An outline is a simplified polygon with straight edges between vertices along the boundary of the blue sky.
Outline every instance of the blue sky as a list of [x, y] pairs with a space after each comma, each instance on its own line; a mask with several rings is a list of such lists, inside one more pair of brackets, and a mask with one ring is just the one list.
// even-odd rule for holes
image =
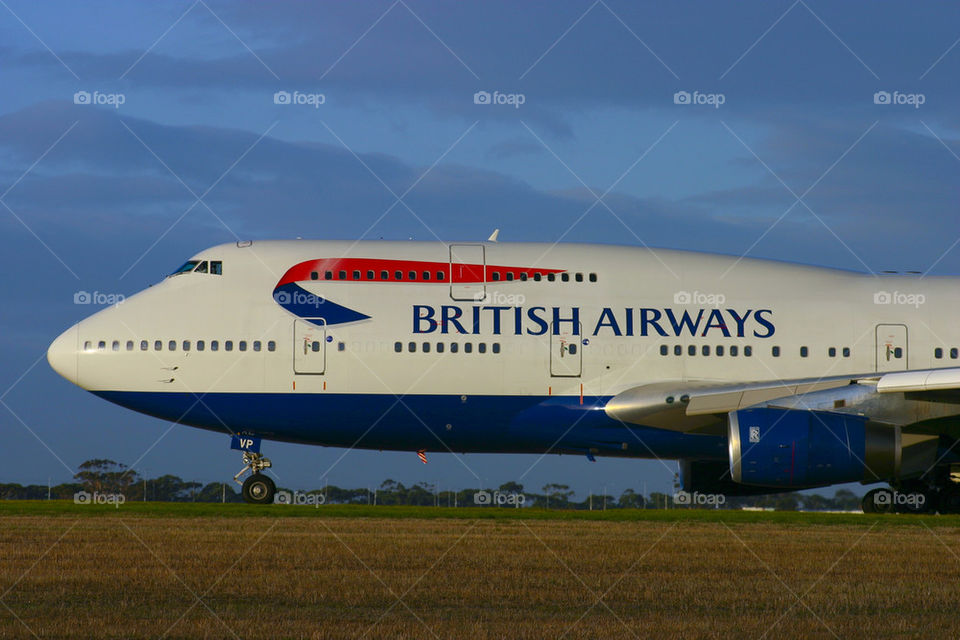
[[[0, 481], [64, 482], [83, 459], [110, 456], [151, 474], [170, 472], [205, 482], [229, 478], [240, 466], [223, 437], [165, 423], [109, 405], [57, 378], [42, 358], [50, 339], [93, 309], [72, 302], [80, 290], [130, 294], [156, 281], [196, 250], [236, 238], [296, 237], [478, 240], [500, 226], [502, 240], [619, 242], [775, 258], [873, 272], [889, 269], [960, 274], [960, 140], [960, 6], [951, 3], [695, 2], [363, 3], [8, 3], [0, 8], [0, 354], [0, 425], [9, 459]], [[564, 481], [580, 491], [667, 490], [675, 467], [672, 463], [532, 457], [434, 455], [426, 467], [411, 454], [351, 452], [339, 462], [343, 450], [269, 444], [282, 485], [376, 485], [386, 478], [459, 487], [517, 479], [534, 488]], [[277, 91], [323, 96], [323, 105], [274, 103]], [[475, 104], [476, 92], [522, 95], [523, 104]], [[77, 92], [88, 92], [100, 105], [75, 103]]]

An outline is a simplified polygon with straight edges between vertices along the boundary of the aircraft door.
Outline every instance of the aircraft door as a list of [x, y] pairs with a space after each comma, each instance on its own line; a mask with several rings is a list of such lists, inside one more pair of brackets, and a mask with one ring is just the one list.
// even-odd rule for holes
[[450, 252], [450, 295], [453, 300], [481, 302], [485, 300], [485, 246], [478, 244], [453, 244], [449, 246]]
[[[569, 330], [551, 331], [550, 342], [550, 371], [552, 377], [580, 377], [582, 370], [582, 338], [579, 323], [576, 334]], [[563, 325], [569, 324], [564, 321]]]
[[879, 324], [876, 328], [876, 370], [881, 372], [903, 370], [908, 369], [908, 333], [906, 325], [900, 324]]
[[303, 320], [294, 320], [294, 372], [298, 374], [323, 374], [325, 370], [326, 328], [324, 319], [320, 318], [307, 322]]

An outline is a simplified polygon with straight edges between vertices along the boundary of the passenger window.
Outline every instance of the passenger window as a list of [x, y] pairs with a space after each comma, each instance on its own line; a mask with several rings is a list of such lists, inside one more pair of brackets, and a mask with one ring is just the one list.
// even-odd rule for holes
[[403, 276], [402, 271], [398, 270], [394, 272], [394, 279], [398, 281], [402, 280]]
[[570, 278], [570, 277], [569, 273], [565, 272], [564, 271], [561, 275], [561, 280], [564, 282], [569, 282]]
[[445, 280], [445, 272], [443, 271], [437, 271], [436, 274], [436, 280], [441, 281]]
[[318, 341], [312, 341], [310, 345], [311, 351], [317, 354], [320, 350], [320, 342]]
[[703, 345], [701, 351], [703, 356], [709, 356], [710, 354], [710, 346], [708, 345]]
[[141, 340], [140, 345], [140, 350], [143, 351], [147, 351], [149, 347], [149, 344], [147, 340]]
[[154, 350], [157, 351], [161, 351], [162, 349], [162, 341], [158, 340], [157, 339], [154, 343]]
[[210, 344], [211, 351], [218, 351], [219, 349], [219, 341], [215, 340], [212, 340]]
[[896, 347], [894, 350], [894, 356], [897, 360], [898, 359], [902, 358], [903, 354], [903, 350], [902, 347]]
[[224, 342], [224, 350], [227, 351], [232, 351], [233, 349], [233, 341], [229, 340], [228, 340]]
[[115, 340], [112, 343], [112, 350], [115, 351], [119, 351], [120, 349], [120, 345], [119, 341]]
[[380, 279], [383, 280], [388, 280], [389, 278], [389, 272], [383, 269], [380, 273]]
[[443, 353], [445, 349], [445, 345], [443, 342], [439, 342], [436, 346], [436, 351], [439, 353]]
[[958, 357], [958, 349], [956, 348], [951, 348], [950, 351], [950, 358], [953, 359], [957, 359]]
[[324, 274], [324, 279], [327, 280], [332, 280], [333, 278], [333, 272], [331, 271], [325, 271]]
[[464, 344], [464, 353], [472, 353], [472, 347], [473, 347], [472, 343], [468, 343], [470, 342]]
[[339, 341], [337, 347], [338, 351], [342, 352], [345, 351], [345, 342]]
[[593, 283], [597, 282], [597, 274], [595, 273], [590, 273], [589, 276], [589, 280], [592, 284]]
[[341, 280], [346, 280], [346, 273], [348, 273], [344, 270], [340, 270], [338, 273], [338, 279]]
[[168, 341], [168, 350], [172, 351], [176, 351], [177, 347], [177, 343], [175, 340], [172, 340]]
[[752, 355], [752, 346], [747, 345], [749, 346], [745, 346], [743, 351], [745, 357], [751, 357]]
[[538, 272], [535, 272], [533, 276], [534, 281], [540, 282], [542, 279], [542, 274]]
[[730, 356], [734, 357], [738, 356], [739, 352], [739, 347], [736, 345], [732, 345], [729, 350]]
[[725, 351], [724, 346], [720, 345], [717, 345], [715, 349], [715, 354], [718, 356], [723, 356]]
[[808, 355], [809, 351], [807, 346], [802, 346], [800, 349], [800, 356], [804, 358], [808, 357]]
[[367, 273], [367, 279], [370, 280], [374, 280], [375, 278], [375, 272], [372, 270], [368, 270]]
[[84, 351], [91, 351], [92, 349], [92, 344], [90, 340], [84, 342]]
[[486, 343], [479, 343], [478, 346], [478, 352], [482, 354], [487, 352], [486, 351]]
[[253, 351], [256, 352], [260, 352], [262, 346], [261, 341], [258, 340], [253, 342]]
[[780, 357], [780, 347], [778, 346], [773, 346], [772, 349], [772, 356], [775, 357]]
[[398, 353], [402, 352], [402, 343], [400, 342], [395, 342], [394, 345], [394, 350], [397, 354]]
[[941, 348], [936, 348], [934, 351], [934, 357], [937, 359], [942, 359], [943, 355], [943, 349]]
[[695, 356], [696, 354], [696, 346], [694, 345], [689, 345], [688, 348], [688, 355], [691, 356]]
[[431, 273], [428, 271], [423, 271], [422, 274], [422, 279], [426, 281], [430, 281]]
[[276, 351], [276, 345], [275, 341], [269, 341], [268, 344], [268, 352], [272, 352]]
[[667, 356], [669, 351], [667, 345], [661, 345], [660, 348], [660, 355], [665, 356]]
[[246, 351], [247, 349], [247, 342], [245, 341], [240, 341], [238, 344], [239, 351]]
[[495, 354], [499, 354], [501, 350], [501, 347], [500, 343], [493, 343], [492, 346], [492, 352]]
[[514, 280], [514, 276], [513, 272], [506, 272], [505, 277], [506, 277], [506, 281], [512, 281]]
[[500, 279], [500, 273], [498, 272], [492, 272], [491, 276], [493, 281], [499, 281]]
[[191, 342], [188, 340], [184, 340], [182, 343], [182, 350], [185, 351], [190, 351], [191, 347]]
[[450, 352], [453, 353], [457, 353], [459, 350], [459, 344], [457, 343], [451, 343], [450, 346]]
[[547, 276], [548, 281], [550, 282], [554, 282], [556, 279], [556, 274], [552, 273], [549, 273]]
[[126, 342], [126, 350], [129, 351], [133, 351], [134, 349], [134, 343], [131, 339]]
[[422, 352], [427, 353], [431, 352], [430, 351], [430, 343], [425, 341], [422, 345]]
[[198, 340], [196, 344], [196, 347], [197, 351], [204, 351], [205, 347], [205, 341], [203, 340]]
[[414, 342], [409, 342], [408, 345], [408, 351], [412, 353], [416, 351], [416, 343]]
[[412, 281], [414, 281], [417, 279], [417, 275], [415, 271], [410, 271], [408, 274], [408, 279]]
[[849, 347], [844, 347], [842, 351], [842, 354], [844, 358], [846, 358], [850, 357], [851, 351]]
[[520, 281], [524, 281], [524, 282], [528, 280], [528, 274], [525, 272], [520, 272], [519, 277]]
[[578, 347], [577, 343], [570, 343], [568, 346], [568, 351], [570, 355], [576, 355]]
[[319, 273], [316, 271], [312, 271], [310, 275], [311, 280], [318, 280], [319, 278]]
[[835, 347], [830, 347], [828, 350], [828, 356], [831, 357], [836, 357], [837, 353], [837, 351]]
[[674, 355], [677, 356], [681, 356], [682, 354], [682, 349], [681, 345], [675, 345], [674, 348]]
[[581, 273], [576, 273], [575, 276], [575, 281], [578, 282], [583, 282], [583, 274]]
[[98, 344], [98, 350], [103, 352], [106, 348], [106, 342], [104, 341], [99, 341]]
[[222, 261], [210, 261], [210, 274], [215, 275], [222, 275]]
[[353, 278], [353, 280], [360, 280], [361, 278], [361, 272], [358, 270], [353, 270], [352, 274]]

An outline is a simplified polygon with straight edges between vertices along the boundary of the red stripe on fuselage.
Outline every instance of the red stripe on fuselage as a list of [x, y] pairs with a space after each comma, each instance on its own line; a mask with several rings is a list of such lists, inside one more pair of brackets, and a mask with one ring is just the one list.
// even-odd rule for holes
[[[492, 282], [492, 272], [500, 272], [500, 281], [507, 280], [506, 274], [513, 273], [513, 280], [520, 280], [522, 273], [530, 280], [537, 273], [541, 274], [560, 273], [564, 269], [550, 269], [486, 265], [484, 278], [484, 265], [441, 262], [363, 258], [329, 258], [302, 262], [290, 268], [276, 285], [278, 287], [288, 283], [315, 280], [327, 280], [326, 273], [330, 272], [334, 281], [402, 282], [469, 283]], [[429, 281], [423, 278], [423, 272], [429, 272]], [[396, 279], [396, 271], [401, 272], [402, 278]], [[345, 278], [340, 278], [340, 271], [345, 272]], [[354, 271], [359, 272], [359, 278], [354, 277]], [[415, 278], [410, 278], [410, 272], [415, 272]], [[373, 278], [369, 277], [368, 271], [373, 271]], [[442, 279], [438, 277], [438, 273], [442, 273]]]

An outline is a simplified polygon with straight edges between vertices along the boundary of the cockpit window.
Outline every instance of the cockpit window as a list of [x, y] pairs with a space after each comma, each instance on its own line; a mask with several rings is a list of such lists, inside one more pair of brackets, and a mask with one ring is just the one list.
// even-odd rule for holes
[[199, 273], [207, 273], [208, 271], [208, 261], [204, 261], [199, 264], [194, 271], [194, 272]]
[[188, 261], [181, 266], [170, 275], [176, 275], [193, 271], [195, 267], [199, 264], [199, 261], [194, 260], [192, 261]]
[[210, 261], [210, 273], [214, 275], [222, 275], [222, 261]]

